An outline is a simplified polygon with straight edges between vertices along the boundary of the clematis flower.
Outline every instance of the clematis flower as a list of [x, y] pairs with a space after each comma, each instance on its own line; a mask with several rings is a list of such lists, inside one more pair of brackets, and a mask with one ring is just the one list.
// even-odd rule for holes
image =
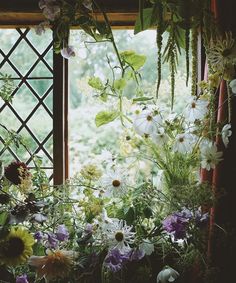
[[105, 227], [104, 231], [107, 237], [109, 246], [117, 249], [122, 253], [126, 253], [130, 251], [130, 246], [128, 245], [134, 243], [135, 232], [132, 232], [133, 227], [126, 224], [126, 221], [122, 220], [116, 220], [116, 222], [114, 218], [113, 222], [106, 226]]
[[17, 283], [29, 283], [28, 278], [27, 280], [27, 275], [25, 274], [24, 275], [18, 276], [17, 275], [16, 282]]
[[184, 112], [184, 114], [187, 120], [191, 122], [195, 122], [196, 120], [200, 120], [204, 118], [208, 111], [208, 102], [209, 101], [192, 98], [191, 98]]
[[226, 124], [222, 129], [221, 136], [222, 134], [222, 140], [225, 146], [226, 147], [227, 147], [229, 142], [229, 138], [232, 134], [231, 126], [230, 124]]
[[210, 170], [215, 168], [218, 163], [222, 160], [222, 157], [223, 153], [218, 151], [216, 145], [212, 144], [208, 144], [201, 149], [201, 167], [209, 171]]
[[179, 273], [177, 271], [170, 267], [166, 266], [162, 271], [158, 273], [157, 278], [157, 283], [164, 283], [173, 282], [179, 277]]
[[64, 47], [61, 51], [61, 55], [66, 59], [70, 59], [69, 58], [77, 56], [76, 55], [76, 54], [74, 50], [74, 47], [72, 46], [66, 46], [68, 47]]

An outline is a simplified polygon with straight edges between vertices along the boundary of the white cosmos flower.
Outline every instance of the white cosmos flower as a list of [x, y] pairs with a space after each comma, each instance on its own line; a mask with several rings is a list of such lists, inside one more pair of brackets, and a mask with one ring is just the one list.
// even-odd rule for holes
[[229, 137], [232, 135], [231, 124], [226, 124], [222, 129], [222, 133], [221, 131], [222, 136], [222, 140], [226, 148], [228, 145], [229, 141]]
[[199, 120], [204, 118], [208, 111], [208, 101], [204, 100], [198, 100], [194, 98], [192, 98], [189, 102], [184, 112], [184, 114], [187, 120], [191, 122], [194, 122], [195, 120]]
[[147, 255], [151, 255], [154, 251], [154, 244], [149, 241], [151, 240], [147, 239], [143, 239], [142, 243], [139, 245], [139, 249], [145, 253]]
[[182, 133], [184, 134], [178, 134], [175, 139], [175, 141], [173, 145], [173, 151], [181, 153], [186, 153], [191, 152], [192, 148], [193, 148], [194, 142], [192, 135], [187, 133]]
[[135, 117], [133, 124], [135, 131], [140, 135], [149, 135], [155, 133], [157, 130], [162, 124], [162, 119], [160, 115], [157, 110], [145, 109], [139, 114]]
[[130, 250], [130, 248], [129, 244], [131, 244], [134, 242], [135, 232], [132, 232], [133, 227], [127, 225], [125, 220], [122, 220], [114, 219], [113, 223], [108, 225], [107, 226], [105, 231], [108, 241], [109, 246], [112, 248], [118, 248], [121, 253], [125, 253]]
[[166, 266], [168, 267], [165, 267], [162, 271], [158, 273], [157, 278], [157, 283], [164, 283], [173, 282], [179, 277], [179, 273], [175, 270], [173, 268]]
[[119, 197], [125, 194], [126, 192], [126, 175], [118, 169], [114, 170], [110, 169], [112, 170], [108, 170], [106, 174], [105, 173], [101, 179], [101, 184], [103, 188], [104, 186], [105, 191], [105, 195], [116, 197]]
[[218, 151], [216, 145], [210, 143], [202, 148], [201, 151], [201, 167], [209, 171], [210, 169], [214, 169], [218, 163], [222, 160], [222, 157], [223, 153]]
[[165, 132], [164, 128], [159, 128], [158, 131], [152, 134], [151, 133], [151, 137], [154, 143], [160, 146], [162, 146], [168, 142], [168, 136]]

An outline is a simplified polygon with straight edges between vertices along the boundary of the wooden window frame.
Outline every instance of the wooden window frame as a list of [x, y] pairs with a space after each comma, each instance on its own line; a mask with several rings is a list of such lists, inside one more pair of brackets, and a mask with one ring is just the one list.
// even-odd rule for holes
[[[53, 58], [53, 138], [53, 176], [54, 184], [57, 185], [63, 184], [69, 175], [68, 135], [68, 96], [69, 92], [68, 73], [68, 60], [65, 59], [59, 54], [54, 53]], [[33, 27], [45, 20], [38, 6], [38, 0], [10, 0], [0, 3], [0, 28], [24, 28]], [[98, 0], [99, 4], [104, 7], [109, 20], [113, 28], [124, 29], [129, 29], [134, 27], [135, 20], [138, 14], [138, 1], [134, 0], [125, 0], [121, 2], [112, 0]], [[103, 20], [103, 15], [97, 12], [97, 18]], [[72, 27], [76, 29], [78, 27]]]

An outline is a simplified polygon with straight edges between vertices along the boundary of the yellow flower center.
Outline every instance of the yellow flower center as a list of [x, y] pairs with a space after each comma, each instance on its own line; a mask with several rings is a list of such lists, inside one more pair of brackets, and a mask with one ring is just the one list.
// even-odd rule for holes
[[147, 121], [152, 121], [153, 119], [154, 118], [150, 115], [149, 115], [146, 117]]
[[196, 108], [196, 103], [194, 101], [191, 105], [191, 106], [193, 109]]
[[119, 187], [121, 184], [122, 183], [118, 180], [114, 180], [113, 179], [112, 184], [114, 187]]
[[118, 242], [122, 242], [124, 240], [124, 236], [123, 232], [120, 231], [115, 234], [115, 238]]

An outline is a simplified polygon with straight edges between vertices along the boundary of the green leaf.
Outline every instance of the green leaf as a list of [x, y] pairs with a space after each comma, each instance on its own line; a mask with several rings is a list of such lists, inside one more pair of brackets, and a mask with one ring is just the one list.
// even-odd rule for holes
[[120, 54], [121, 57], [123, 61], [124, 61], [129, 65], [136, 71], [142, 67], [145, 63], [146, 59], [146, 57], [145, 55], [141, 55], [134, 53], [136, 52], [132, 50], [128, 50], [121, 53]]
[[127, 225], [131, 225], [134, 221], [136, 217], [135, 209], [134, 207], [130, 207], [125, 215], [124, 219], [126, 220], [127, 224]]
[[104, 86], [101, 80], [99, 79], [101, 78], [96, 77], [93, 77], [89, 78], [88, 84], [92, 87], [98, 90], [103, 90], [104, 88]]
[[2, 211], [0, 214], [0, 226], [4, 226], [6, 223], [8, 219], [9, 215], [9, 213], [5, 211]]
[[143, 102], [148, 101], [153, 99], [153, 97], [137, 97], [139, 98], [135, 98], [134, 97], [133, 102]]
[[124, 78], [120, 78], [122, 79], [115, 80], [114, 85], [114, 87], [118, 90], [123, 90], [125, 88], [126, 84], [126, 80]]
[[102, 111], [98, 113], [95, 118], [95, 123], [97, 127], [99, 127], [106, 124], [111, 122], [116, 119], [119, 115], [119, 112], [115, 111]]
[[103, 91], [100, 95], [100, 99], [104, 102], [107, 102], [108, 97], [108, 93], [104, 92]]
[[134, 34], [136, 34], [142, 31], [152, 27], [155, 26], [157, 20], [155, 19], [154, 21], [153, 16], [153, 8], [147, 8], [142, 10], [142, 21], [139, 15], [135, 23]]
[[44, 256], [45, 254], [45, 248], [42, 244], [38, 243], [35, 243], [33, 247], [33, 254], [37, 256]]

